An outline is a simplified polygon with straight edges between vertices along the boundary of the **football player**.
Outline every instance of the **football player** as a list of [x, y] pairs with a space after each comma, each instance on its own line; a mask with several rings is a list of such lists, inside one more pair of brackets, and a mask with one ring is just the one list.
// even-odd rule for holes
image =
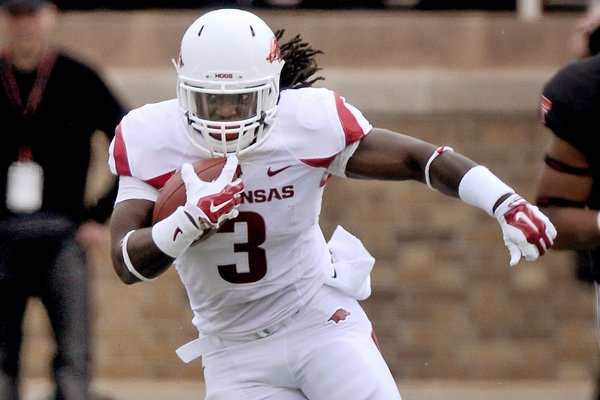
[[[561, 68], [543, 87], [540, 104], [541, 121], [551, 134], [550, 142], [544, 159], [544, 163], [538, 183], [536, 202], [555, 222], [560, 231], [556, 241], [556, 250], [575, 250], [576, 275], [579, 280], [591, 284], [596, 292], [596, 314], [597, 329], [600, 329], [600, 244], [600, 166], [595, 149], [597, 141], [598, 123], [597, 115], [600, 108], [600, 91], [596, 85], [600, 83], [600, 1], [593, 1], [574, 31], [572, 45], [576, 60]], [[593, 399], [600, 400], [600, 373], [596, 373], [596, 379]]]
[[[258, 17], [244, 10], [222, 9], [206, 13], [196, 20], [184, 34], [176, 67], [178, 78], [176, 99], [146, 105], [129, 113], [121, 122], [111, 145], [110, 169], [120, 177], [120, 190], [111, 223], [113, 264], [121, 280], [127, 284], [154, 279], [173, 263], [186, 289], [200, 337], [177, 351], [185, 362], [202, 355], [207, 399], [325, 399], [332, 400], [401, 399], [397, 386], [372, 337], [372, 325], [356, 299], [368, 297], [368, 274], [374, 260], [357, 238], [342, 229], [327, 243], [319, 226], [320, 201], [328, 178], [332, 175], [351, 178], [390, 180], [415, 180], [482, 209], [498, 220], [510, 255], [510, 265], [516, 265], [522, 257], [533, 262], [551, 246], [556, 233], [550, 221], [490, 171], [445, 146], [440, 147], [406, 135], [373, 127], [361, 112], [332, 90], [312, 87], [318, 69], [314, 57], [318, 52], [296, 37], [279, 48], [277, 35]], [[151, 227], [150, 219], [158, 191], [169, 177], [180, 168], [187, 192], [187, 201], [169, 216]], [[228, 157], [219, 179], [205, 183], [196, 176], [190, 164], [198, 159]], [[239, 167], [242, 178], [234, 177]]]

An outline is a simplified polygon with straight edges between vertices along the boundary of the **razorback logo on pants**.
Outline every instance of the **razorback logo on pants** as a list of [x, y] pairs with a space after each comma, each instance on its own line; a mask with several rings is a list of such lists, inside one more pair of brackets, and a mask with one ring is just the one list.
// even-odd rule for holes
[[327, 322], [334, 322], [332, 323], [338, 324], [342, 321], [346, 320], [346, 319], [350, 314], [351, 313], [346, 310], [342, 308], [340, 308], [335, 311], [328, 320]]

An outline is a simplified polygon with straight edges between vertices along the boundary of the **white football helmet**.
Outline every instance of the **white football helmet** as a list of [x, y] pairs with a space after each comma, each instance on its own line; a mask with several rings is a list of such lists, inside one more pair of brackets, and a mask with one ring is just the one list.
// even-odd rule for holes
[[277, 41], [273, 33], [266, 23], [252, 13], [235, 9], [223, 9], [209, 12], [200, 17], [187, 29], [182, 39], [179, 58], [175, 64], [178, 76], [177, 89], [177, 98], [188, 124], [187, 132], [192, 144], [201, 149], [208, 149], [212, 156], [238, 153], [263, 139], [269, 131], [268, 126], [272, 124], [276, 114], [279, 91], [279, 79], [284, 62], [281, 57]]

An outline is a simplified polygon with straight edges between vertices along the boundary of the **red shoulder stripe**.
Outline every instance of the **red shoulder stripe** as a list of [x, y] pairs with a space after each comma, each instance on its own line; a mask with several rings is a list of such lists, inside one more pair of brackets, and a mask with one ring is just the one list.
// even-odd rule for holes
[[171, 171], [162, 175], [146, 180], [146, 184], [147, 183], [157, 189], [161, 189], [165, 184], [171, 176], [175, 174], [175, 171]]
[[335, 93], [336, 106], [338, 115], [344, 131], [346, 140], [346, 145], [353, 143], [363, 138], [365, 134], [352, 113], [345, 105], [345, 103], [341, 96]]
[[126, 148], [125, 143], [123, 139], [121, 128], [121, 123], [116, 127], [115, 134], [115, 139], [113, 151], [113, 155], [115, 162], [115, 167], [117, 172], [119, 176], [131, 176], [131, 172], [128, 161]]

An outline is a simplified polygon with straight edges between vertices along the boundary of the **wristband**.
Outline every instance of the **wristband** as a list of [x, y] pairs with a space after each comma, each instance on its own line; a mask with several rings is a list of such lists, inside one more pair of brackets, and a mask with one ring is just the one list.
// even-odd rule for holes
[[[499, 220], [502, 216], [511, 209], [521, 204], [527, 204], [526, 200], [521, 197], [520, 195], [516, 194], [512, 194], [500, 203], [493, 213], [495, 217]], [[531, 206], [534, 207], [536, 206]]]
[[477, 207], [485, 211], [492, 216], [494, 215], [493, 210], [494, 205], [500, 197], [508, 193], [513, 194], [515, 193], [513, 189], [507, 185], [484, 166], [479, 165], [470, 169], [463, 177], [460, 182], [458, 191], [460, 199], [469, 204]]
[[193, 223], [184, 210], [184, 206], [179, 206], [170, 216], [155, 224], [152, 228], [152, 238], [158, 248], [163, 252], [171, 257], [176, 258], [186, 251], [190, 244], [200, 237], [204, 232], [203, 228], [198, 226]]
[[454, 151], [452, 147], [445, 146], [441, 146], [436, 149], [430, 157], [425, 166], [424, 171], [424, 172], [426, 183], [429, 189], [434, 190], [436, 189], [431, 185], [430, 174], [430, 168], [432, 163], [436, 158], [442, 154], [447, 151], [453, 152]]
[[151, 281], [157, 278], [148, 278], [144, 276], [136, 270], [132, 263], [128, 253], [127, 246], [129, 238], [136, 230], [131, 230], [126, 234], [122, 240], [121, 244], [122, 252], [123, 259], [128, 271], [141, 281]]

